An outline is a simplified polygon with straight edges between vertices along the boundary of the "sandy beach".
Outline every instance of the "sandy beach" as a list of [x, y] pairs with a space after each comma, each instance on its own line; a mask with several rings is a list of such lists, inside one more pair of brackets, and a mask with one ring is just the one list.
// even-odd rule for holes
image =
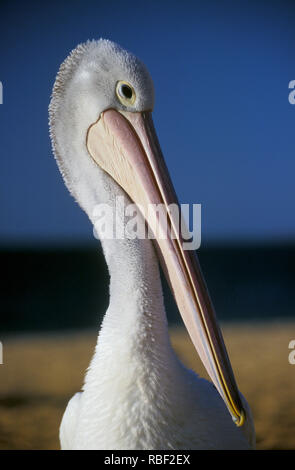
[[[0, 365], [0, 449], [59, 449], [58, 430], [62, 415], [70, 397], [81, 388], [85, 370], [89, 363], [96, 340], [95, 332], [79, 333], [37, 335], [8, 338], [3, 341], [3, 365]], [[295, 381], [295, 365], [291, 365], [288, 360], [289, 352], [288, 346], [290, 341], [295, 338], [295, 322], [278, 322], [277, 323], [241, 324], [225, 324], [222, 329], [239, 387], [249, 402], [253, 412], [257, 436], [257, 449], [295, 449], [295, 408], [294, 403]], [[185, 332], [181, 329], [175, 329], [170, 331], [174, 348], [183, 361], [202, 376], [206, 374]]]

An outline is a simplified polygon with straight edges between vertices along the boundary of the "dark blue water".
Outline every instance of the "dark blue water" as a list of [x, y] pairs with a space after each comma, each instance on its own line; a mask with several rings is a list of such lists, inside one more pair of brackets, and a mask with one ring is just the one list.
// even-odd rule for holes
[[[1, 270], [0, 298], [1, 322], [1, 332], [8, 333], [86, 328], [98, 328], [108, 304], [108, 271], [100, 249], [90, 247], [65, 249], [49, 249], [44, 250], [26, 249], [0, 250]], [[274, 320], [281, 318], [295, 319], [295, 245], [273, 246], [242, 246], [238, 247], [222, 246], [203, 248], [198, 252], [201, 265], [220, 321]], [[178, 324], [180, 320], [175, 304], [165, 281], [164, 290], [166, 307], [170, 324]]]

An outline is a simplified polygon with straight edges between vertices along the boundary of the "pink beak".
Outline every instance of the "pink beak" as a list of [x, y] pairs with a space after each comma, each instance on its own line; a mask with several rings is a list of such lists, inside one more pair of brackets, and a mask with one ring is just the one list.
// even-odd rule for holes
[[137, 206], [144, 209], [143, 214], [152, 232], [156, 234], [164, 232], [152, 205], [163, 204], [167, 209], [168, 224], [170, 229], [165, 237], [158, 236], [156, 240], [161, 262], [186, 327], [193, 343], [208, 373], [237, 425], [243, 425], [245, 418], [240, 396], [211, 300], [203, 277], [195, 251], [184, 250], [182, 237], [179, 229], [179, 222], [168, 207], [171, 203], [179, 205], [158, 141], [150, 112], [137, 113], [119, 112], [112, 108], [103, 112], [97, 122], [90, 126], [87, 136], [87, 148], [94, 161], [111, 176], [125, 191]]

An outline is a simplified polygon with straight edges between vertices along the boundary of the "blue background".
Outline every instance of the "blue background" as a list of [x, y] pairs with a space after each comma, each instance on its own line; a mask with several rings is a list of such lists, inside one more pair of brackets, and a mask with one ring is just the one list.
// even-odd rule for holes
[[295, 78], [295, 2], [201, 1], [153, 1], [76, 1], [26, 2], [2, 1], [0, 5], [0, 79], [3, 83], [4, 101], [0, 108], [1, 157], [0, 162], [0, 244], [43, 244], [93, 241], [92, 230], [86, 216], [68, 194], [51, 153], [48, 131], [48, 106], [51, 90], [59, 65], [76, 45], [89, 39], [102, 37], [114, 40], [137, 55], [146, 63], [154, 80], [156, 92], [154, 118], [161, 145], [181, 202], [202, 203], [202, 240], [227, 242], [256, 241], [267, 242], [293, 240], [295, 235], [294, 198], [294, 129], [295, 107], [288, 102], [288, 83]]

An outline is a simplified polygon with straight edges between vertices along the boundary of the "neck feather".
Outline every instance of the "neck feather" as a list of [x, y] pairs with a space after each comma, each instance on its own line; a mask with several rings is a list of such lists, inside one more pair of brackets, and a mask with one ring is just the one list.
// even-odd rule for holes
[[118, 354], [128, 354], [132, 351], [142, 355], [161, 353], [169, 346], [168, 330], [158, 263], [153, 244], [150, 240], [125, 240], [104, 240], [102, 243], [110, 275], [110, 304], [105, 316], [99, 336], [98, 348], [104, 349], [104, 337], [108, 340], [112, 339], [114, 348], [118, 347]]

